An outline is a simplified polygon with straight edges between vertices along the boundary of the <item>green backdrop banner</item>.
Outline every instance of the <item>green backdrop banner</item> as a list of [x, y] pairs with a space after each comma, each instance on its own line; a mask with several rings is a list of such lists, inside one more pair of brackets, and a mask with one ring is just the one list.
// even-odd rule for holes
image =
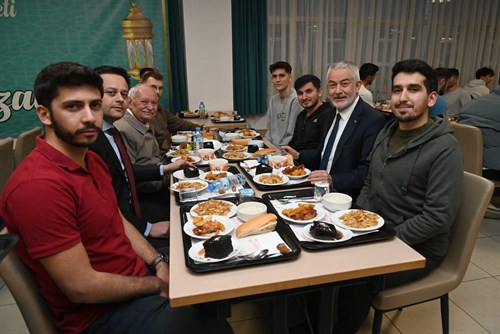
[[[78, 1], [56, 0], [0, 0], [0, 137], [14, 136], [35, 126], [41, 126], [34, 110], [35, 102], [33, 91], [33, 81], [41, 69], [49, 64], [61, 61], [75, 61], [91, 67], [102, 65], [120, 66], [128, 70], [129, 66], [125, 41], [122, 37], [122, 20], [128, 16], [131, 2], [126, 0], [92, 0]], [[153, 42], [155, 65], [162, 73], [166, 74], [166, 55], [164, 41], [164, 36], [162, 0], [149, 0], [147, 1], [136, 1], [144, 16], [152, 22], [154, 35]], [[161, 103], [168, 108], [168, 97], [165, 93]]]

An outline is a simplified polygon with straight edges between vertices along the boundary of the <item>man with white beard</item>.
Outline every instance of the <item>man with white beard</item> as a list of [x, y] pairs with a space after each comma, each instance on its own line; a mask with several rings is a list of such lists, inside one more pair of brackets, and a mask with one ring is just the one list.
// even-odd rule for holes
[[308, 179], [313, 184], [318, 182], [325, 181], [329, 183], [331, 188], [350, 195], [353, 199], [357, 197], [366, 177], [369, 165], [368, 157], [376, 137], [386, 122], [384, 117], [376, 110], [370, 106], [359, 97], [359, 92], [361, 85], [358, 67], [351, 62], [340, 62], [330, 66], [327, 73], [327, 81], [328, 97], [335, 110], [330, 120], [331, 125], [321, 141], [323, 144], [318, 149], [313, 160], [309, 162], [301, 161], [300, 153], [292, 149], [285, 149], [298, 161], [306, 164], [306, 166], [313, 170]]

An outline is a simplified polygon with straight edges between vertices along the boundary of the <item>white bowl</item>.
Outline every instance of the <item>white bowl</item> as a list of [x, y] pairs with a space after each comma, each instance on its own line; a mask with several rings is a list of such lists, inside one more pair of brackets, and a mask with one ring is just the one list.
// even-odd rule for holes
[[241, 138], [241, 135], [238, 133], [227, 133], [223, 136], [230, 139], [235, 138]]
[[187, 141], [189, 139], [185, 136], [181, 135], [173, 135], [171, 138], [173, 143], [182, 143]]
[[265, 143], [261, 140], [253, 140], [249, 142], [249, 145], [256, 145], [260, 148], [262, 148], [264, 144]]
[[237, 217], [243, 221], [245, 222], [255, 217], [260, 216], [266, 213], [267, 213], [267, 207], [264, 203], [258, 202], [245, 202], [237, 206]]
[[352, 198], [349, 196], [345, 194], [341, 193], [328, 193], [323, 196], [322, 201], [323, 206], [327, 209], [331, 211], [333, 211], [346, 210], [350, 208], [352, 203]]

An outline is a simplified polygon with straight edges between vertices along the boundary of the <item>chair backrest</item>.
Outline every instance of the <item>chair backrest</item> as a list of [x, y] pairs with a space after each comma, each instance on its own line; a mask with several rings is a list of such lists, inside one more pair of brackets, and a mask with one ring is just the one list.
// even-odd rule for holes
[[36, 144], [36, 137], [42, 133], [41, 127], [36, 127], [32, 129], [22, 133], [17, 138], [14, 150], [14, 166], [17, 167], [26, 156], [35, 148]]
[[492, 182], [482, 177], [464, 171], [464, 184], [460, 206], [458, 212], [451, 230], [451, 236], [449, 249], [448, 253], [440, 267], [444, 271], [454, 273], [456, 286], [460, 284], [467, 270], [473, 250], [478, 232], [488, 205], [491, 199], [494, 190], [494, 186]]
[[34, 279], [32, 272], [26, 267], [18, 257], [14, 249], [15, 244], [17, 243], [18, 237], [12, 234], [0, 235], [0, 276], [3, 280], [14, 298], [19, 308], [30, 333], [57, 333], [52, 321], [52, 316], [44, 300], [39, 291], [38, 286]]
[[483, 139], [481, 130], [479, 128], [465, 124], [453, 123], [454, 129], [455, 130], [454, 134], [461, 147], [464, 160], [464, 171], [482, 176], [483, 156]]
[[12, 173], [14, 168], [14, 160], [13, 141], [14, 140], [10, 137], [4, 139], [0, 139], [0, 194], [2, 193], [8, 179]]

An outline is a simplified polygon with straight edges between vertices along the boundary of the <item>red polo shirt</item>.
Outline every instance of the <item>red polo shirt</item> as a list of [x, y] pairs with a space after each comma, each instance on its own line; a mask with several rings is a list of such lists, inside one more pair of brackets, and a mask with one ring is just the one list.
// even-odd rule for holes
[[98, 155], [90, 151], [86, 155], [87, 169], [82, 168], [43, 140], [43, 137], [37, 137], [37, 146], [14, 172], [4, 190], [0, 203], [0, 214], [3, 218], [10, 233], [19, 234], [20, 240], [16, 249], [20, 257], [34, 272], [42, 293], [54, 316], [54, 324], [63, 332], [78, 333], [82, 331], [108, 308], [109, 304], [73, 304], [63, 293], [40, 264], [39, 259], [66, 250], [81, 242], [87, 251], [92, 267], [97, 271], [132, 276], [144, 276], [146, 272], [145, 264], [135, 253], [125, 233], [108, 170], [105, 164]]

